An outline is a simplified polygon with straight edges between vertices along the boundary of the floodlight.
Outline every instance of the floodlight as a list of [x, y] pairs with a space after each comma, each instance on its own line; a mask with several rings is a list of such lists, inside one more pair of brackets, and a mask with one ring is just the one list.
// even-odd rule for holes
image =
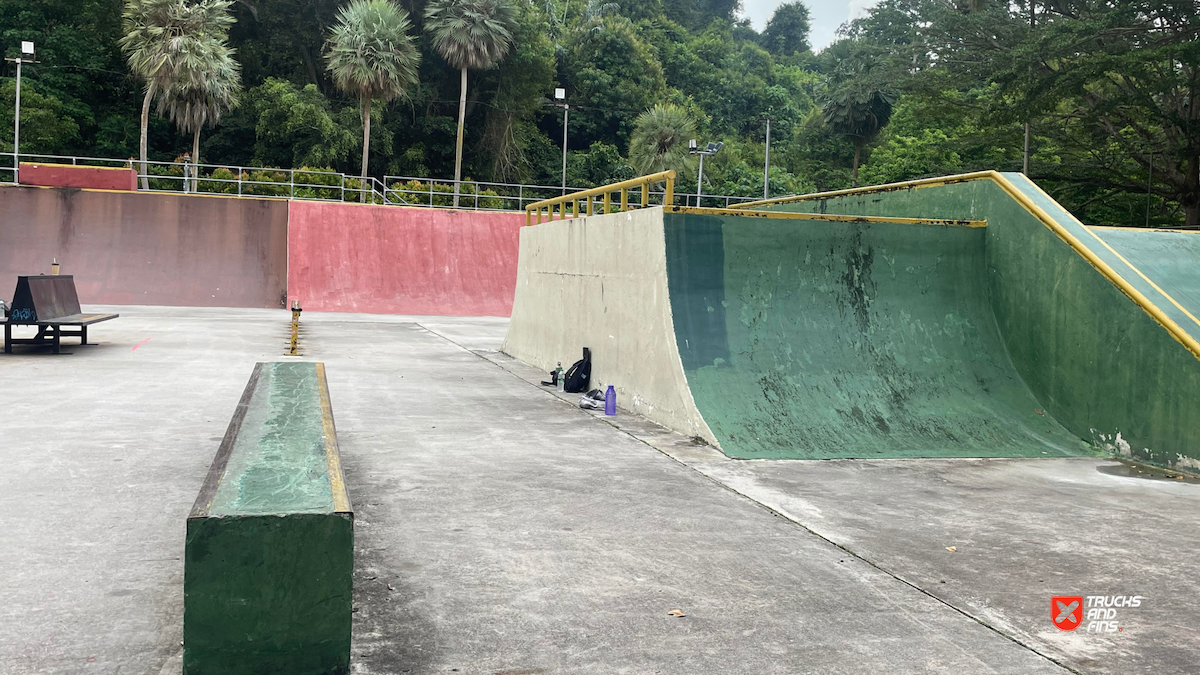
[[35, 50], [33, 41], [21, 41], [21, 51], [23, 55], [33, 56]]
[[696, 139], [690, 139], [689, 142], [689, 150], [695, 150], [697, 147], [697, 143]]
[[565, 100], [565, 88], [555, 88], [554, 95], [556, 100]]

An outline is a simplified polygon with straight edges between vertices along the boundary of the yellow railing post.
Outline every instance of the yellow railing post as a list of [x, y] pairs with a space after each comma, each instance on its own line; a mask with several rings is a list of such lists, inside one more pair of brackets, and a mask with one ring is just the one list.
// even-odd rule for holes
[[640, 189], [641, 205], [645, 207], [649, 206], [649, 191], [652, 184], [665, 181], [666, 187], [664, 198], [664, 206], [673, 203], [675, 171], [665, 171], [633, 179], [536, 202], [526, 205], [527, 224], [540, 224], [542, 220], [542, 208], [546, 210], [547, 221], [553, 221], [557, 205], [559, 219], [575, 218], [595, 215], [597, 208], [597, 196], [601, 198], [603, 214], [612, 213], [613, 202], [612, 193], [620, 191], [620, 211], [626, 211], [629, 207], [629, 190], [636, 188]]

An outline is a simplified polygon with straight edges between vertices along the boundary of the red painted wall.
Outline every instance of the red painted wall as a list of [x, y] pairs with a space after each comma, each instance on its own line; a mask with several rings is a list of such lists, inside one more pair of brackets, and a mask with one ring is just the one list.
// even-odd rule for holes
[[137, 172], [130, 168], [114, 168], [36, 163], [20, 163], [19, 168], [19, 179], [21, 184], [34, 186], [65, 187], [118, 190], [137, 190]]
[[281, 200], [13, 186], [0, 188], [0, 297], [10, 299], [19, 274], [49, 273], [52, 258], [58, 258], [62, 274], [73, 274], [81, 303], [280, 308], [286, 298], [287, 244], [287, 203]]
[[289, 204], [289, 250], [288, 298], [300, 300], [304, 310], [347, 312], [477, 316], [510, 316], [516, 281], [519, 229], [526, 219], [523, 213], [474, 211], [294, 201]]

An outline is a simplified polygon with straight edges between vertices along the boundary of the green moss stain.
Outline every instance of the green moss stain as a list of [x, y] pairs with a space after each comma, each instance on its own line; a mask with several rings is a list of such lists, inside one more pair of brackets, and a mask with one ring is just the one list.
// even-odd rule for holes
[[[713, 328], [676, 322], [677, 340], [693, 398], [727, 455], [743, 458], [926, 457], [1071, 455], [1086, 452], [1081, 441], [1047, 416], [1008, 360], [990, 308], [982, 229], [925, 225], [807, 222], [691, 215], [667, 216], [668, 268], [673, 313], [700, 304], [695, 294], [716, 297], [711, 280], [723, 282], [724, 326]], [[698, 230], [706, 232], [719, 228], [722, 237], [705, 237], [709, 246], [723, 248], [722, 255], [670, 247]], [[708, 359], [704, 345], [726, 342], [728, 358]], [[677, 273], [678, 262], [686, 257], [693, 268], [687, 276]], [[693, 269], [701, 261], [723, 267], [703, 273]], [[701, 330], [719, 330], [721, 338], [696, 334]]]
[[315, 363], [275, 362], [264, 364], [259, 385], [251, 402], [225, 472], [209, 511], [213, 515], [234, 515], [284, 513], [317, 513], [333, 511], [333, 504], [324, 445], [322, 419]]

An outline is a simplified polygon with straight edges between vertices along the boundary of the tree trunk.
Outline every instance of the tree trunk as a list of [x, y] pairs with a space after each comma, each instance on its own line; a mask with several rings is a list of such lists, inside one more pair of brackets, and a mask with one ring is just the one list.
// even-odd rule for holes
[[856, 140], [854, 144], [855, 148], [852, 173], [852, 187], [858, 187], [858, 180], [860, 157], [862, 144], [861, 141]]
[[360, 201], [365, 203], [367, 194], [367, 180], [369, 149], [370, 127], [370, 118], [371, 102], [370, 98], [366, 98], [363, 103], [363, 122], [364, 130], [361, 173], [361, 186]]
[[1029, 122], [1026, 122], [1024, 126], [1024, 134], [1025, 132], [1024, 142], [1023, 173], [1028, 176], [1030, 170], [1029, 170], [1031, 150], [1031, 126]]
[[466, 102], [467, 80], [467, 70], [465, 67], [461, 69], [461, 77], [459, 111], [456, 147], [455, 173], [454, 178], [454, 207], [458, 207], [459, 203], [462, 157]]
[[148, 84], [142, 107], [140, 129], [140, 165], [139, 172], [141, 175], [141, 189], [148, 190], [147, 164], [148, 142], [147, 136], [149, 111], [153, 96], [153, 84]]
[[192, 170], [191, 191], [194, 193], [198, 191], [198, 177], [200, 170], [200, 156], [199, 152], [200, 144], [201, 127], [199, 124], [194, 132], [192, 154], [192, 159], [193, 163]]

